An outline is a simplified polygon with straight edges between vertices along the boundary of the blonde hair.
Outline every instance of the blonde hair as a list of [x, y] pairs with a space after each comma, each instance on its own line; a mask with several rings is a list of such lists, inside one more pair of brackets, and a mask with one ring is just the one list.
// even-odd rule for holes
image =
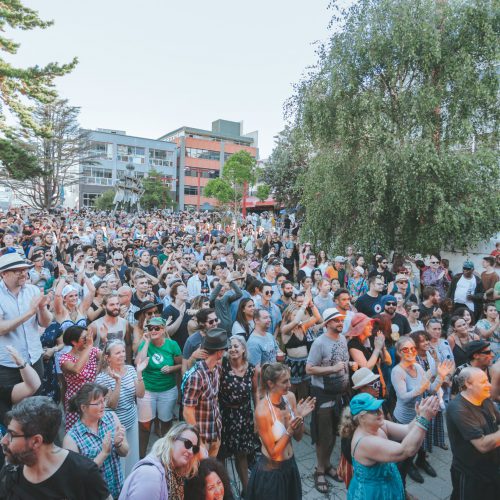
[[[154, 444], [151, 450], [151, 454], [158, 458], [164, 466], [172, 470], [174, 468], [173, 459], [173, 447], [176, 440], [186, 431], [190, 431], [197, 435], [198, 442], [198, 446], [201, 446], [201, 440], [198, 426], [193, 426], [184, 422], [175, 425], [170, 429], [164, 437], [157, 440]], [[200, 457], [196, 455], [193, 455], [193, 459], [183, 472], [182, 475], [188, 479], [196, 476], [198, 469]]]
[[343, 410], [341, 417], [341, 420], [339, 426], [339, 434], [342, 438], [346, 438], [348, 439], [352, 437], [359, 424], [356, 417], [351, 414], [350, 407], [346, 406]]

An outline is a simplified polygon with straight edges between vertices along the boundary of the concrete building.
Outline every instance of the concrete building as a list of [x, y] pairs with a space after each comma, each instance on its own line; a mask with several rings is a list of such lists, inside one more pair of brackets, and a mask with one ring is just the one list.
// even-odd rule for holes
[[168, 141], [176, 143], [178, 150], [177, 174], [179, 182], [178, 199], [179, 209], [192, 208], [204, 210], [212, 207], [218, 203], [214, 199], [203, 196], [203, 190], [209, 180], [220, 176], [225, 162], [233, 154], [242, 150], [248, 151], [253, 157], [258, 159], [258, 132], [243, 134], [243, 123], [224, 120], [219, 119], [213, 122], [211, 131], [184, 126], [177, 129], [160, 137], [159, 141]]
[[91, 153], [98, 163], [91, 166], [80, 165], [81, 179], [79, 185], [69, 186], [65, 189], [65, 206], [74, 207], [92, 207], [97, 197], [105, 191], [110, 189], [118, 180], [131, 171], [138, 177], [147, 177], [149, 171], [153, 169], [160, 172], [164, 183], [170, 185], [171, 199], [176, 200], [177, 190], [176, 161], [177, 161], [176, 144], [172, 142], [129, 136], [124, 131], [103, 129], [99, 129], [90, 132], [91, 146]]

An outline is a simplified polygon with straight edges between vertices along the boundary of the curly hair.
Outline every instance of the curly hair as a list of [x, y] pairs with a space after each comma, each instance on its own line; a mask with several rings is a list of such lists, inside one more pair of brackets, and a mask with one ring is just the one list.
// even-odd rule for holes
[[186, 482], [184, 494], [186, 499], [195, 500], [205, 500], [206, 496], [206, 478], [212, 473], [216, 473], [222, 482], [224, 489], [224, 500], [233, 500], [233, 496], [228, 474], [223, 464], [214, 458], [206, 458], [200, 462], [197, 476]]

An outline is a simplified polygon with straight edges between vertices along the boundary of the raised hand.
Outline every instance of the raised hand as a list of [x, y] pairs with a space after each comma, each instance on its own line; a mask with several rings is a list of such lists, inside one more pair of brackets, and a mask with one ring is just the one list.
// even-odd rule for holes
[[118, 424], [115, 431], [115, 438], [114, 442], [115, 446], [120, 446], [124, 439], [125, 435], [125, 429], [123, 425], [119, 424]]
[[416, 404], [416, 407], [415, 407], [417, 415], [419, 415], [429, 420], [430, 420], [436, 415], [440, 408], [439, 398], [436, 396], [431, 396], [421, 400], [421, 402]]
[[303, 400], [303, 399], [298, 402], [296, 410], [296, 415], [302, 418], [302, 419], [312, 412], [314, 410], [316, 402], [316, 398], [312, 397], [308, 397], [307, 399]]
[[110, 454], [112, 446], [111, 433], [112, 432], [108, 432], [105, 436], [102, 443], [102, 452], [107, 456]]
[[151, 358], [147, 357], [146, 357], [137, 364], [136, 368], [138, 373], [142, 373], [147, 366], [148, 366], [149, 360]]
[[374, 347], [379, 350], [380, 350], [384, 347], [385, 343], [385, 336], [382, 334], [384, 333], [377, 333], [377, 335], [374, 340]]
[[443, 380], [451, 373], [454, 368], [454, 362], [451, 360], [446, 360], [443, 362], [438, 364], [437, 371], [439, 377]]

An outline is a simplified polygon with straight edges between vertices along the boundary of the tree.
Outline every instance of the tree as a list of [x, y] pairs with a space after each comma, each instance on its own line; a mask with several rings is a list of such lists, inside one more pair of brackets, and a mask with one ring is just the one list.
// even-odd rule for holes
[[275, 200], [280, 204], [290, 208], [297, 206], [301, 199], [303, 194], [303, 182], [300, 181], [306, 172], [311, 155], [311, 146], [304, 136], [303, 131], [298, 127], [287, 126], [276, 138], [276, 144], [273, 150], [266, 166], [262, 173], [263, 180], [271, 187]]
[[256, 197], [262, 202], [263, 202], [269, 197], [271, 190], [269, 186], [265, 184], [260, 184], [257, 188], [256, 193]]
[[[44, 134], [48, 133], [33, 118], [29, 102], [37, 104], [48, 104], [56, 98], [56, 94], [53, 83], [55, 78], [67, 74], [78, 64], [76, 57], [71, 63], [61, 65], [54, 63], [50, 63], [43, 67], [36, 66], [25, 68], [17, 68], [0, 57], [0, 130], [8, 129], [5, 119], [7, 109], [18, 119], [22, 127], [34, 130], [38, 133]], [[28, 30], [39, 28], [44, 29], [52, 25], [52, 21], [44, 21], [40, 19], [37, 12], [22, 5], [19, 0], [3, 0], [0, 5], [0, 49], [11, 55], [17, 54], [19, 44], [4, 36], [6, 28]]]
[[204, 190], [205, 197], [215, 197], [220, 203], [224, 205], [232, 203], [234, 212], [238, 212], [238, 203], [242, 198], [245, 183], [252, 185], [256, 182], [257, 172], [255, 159], [245, 149], [231, 155], [224, 165], [222, 173], [222, 177], [210, 180], [207, 184]]
[[464, 250], [495, 233], [500, 219], [500, 172], [496, 150], [498, 142], [498, 67], [497, 52], [499, 11], [487, 0], [452, 2], [429, 0], [361, 0], [335, 18], [339, 28], [319, 53], [319, 61], [314, 71], [300, 83], [292, 100], [296, 123], [312, 143], [315, 153], [303, 180], [306, 215], [304, 230], [308, 238], [328, 243], [339, 251], [353, 241], [364, 251], [376, 248], [404, 253], [427, 253], [443, 248]]
[[116, 192], [114, 189], [110, 189], [103, 192], [96, 200], [95, 204], [95, 208], [102, 211], [111, 211], [114, 207], [114, 199]]
[[141, 196], [140, 201], [141, 207], [146, 210], [165, 208], [173, 206], [173, 201], [171, 200], [169, 186], [163, 182], [161, 175], [159, 172], [153, 169], [149, 172], [148, 177], [143, 180], [142, 185], [145, 193]]
[[[16, 144], [24, 149], [25, 154], [35, 158], [36, 167], [28, 161], [29, 168], [18, 169], [10, 167], [8, 163], [0, 171], [0, 183], [12, 189], [23, 202], [34, 208], [48, 210], [58, 205], [61, 201], [62, 188], [80, 182], [80, 166], [87, 167], [96, 163], [90, 151], [89, 133], [80, 128], [78, 121], [79, 108], [70, 106], [66, 100], [55, 100], [48, 104], [40, 104], [35, 107], [32, 118], [36, 125], [34, 129], [28, 130], [17, 134]], [[34, 131], [38, 129], [47, 130], [47, 134], [39, 135]]]

